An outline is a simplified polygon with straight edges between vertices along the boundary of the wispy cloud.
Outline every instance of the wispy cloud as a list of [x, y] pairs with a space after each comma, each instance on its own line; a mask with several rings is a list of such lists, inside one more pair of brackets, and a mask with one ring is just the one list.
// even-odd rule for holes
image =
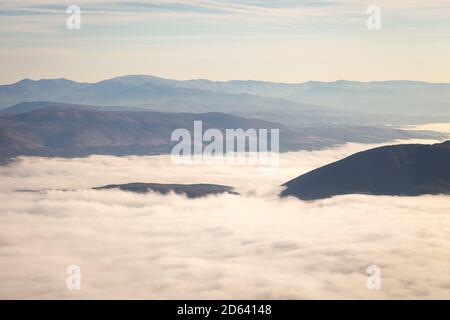
[[[343, 23], [352, 23], [356, 18], [364, 19], [365, 9], [370, 4], [352, 0], [290, 1], [230, 1], [208, 0], [173, 0], [157, 1], [153, 0], [123, 1], [117, 1], [105, 0], [101, 1], [81, 0], [75, 3], [80, 6], [85, 14], [93, 16], [101, 23], [117, 21], [118, 17], [122, 21], [134, 22], [138, 19], [144, 19], [168, 17], [214, 19], [225, 19], [237, 21], [261, 21], [265, 18], [266, 23], [275, 21], [282, 24], [309, 24], [315, 26], [329, 22], [336, 21]], [[46, 18], [56, 15], [65, 14], [65, 8], [74, 1], [58, 2], [50, 0], [46, 1], [38, 1], [33, 0], [0, 4], [0, 15], [4, 17], [27, 18], [37, 15]], [[435, 0], [427, 2], [409, 1], [395, 0], [397, 1], [380, 1], [378, 4], [389, 13], [393, 14], [405, 12], [414, 13], [420, 12], [424, 17], [430, 11], [437, 13], [449, 12], [450, 8], [447, 1]]]
[[[168, 0], [164, 1], [148, 0], [123, 1], [103, 0], [56, 1], [52, 0], [22, 0], [15, 2], [0, 2], [0, 47], [4, 50], [20, 50], [25, 48], [30, 60], [37, 56], [33, 54], [44, 48], [53, 48], [57, 53], [61, 48], [72, 52], [73, 65], [91, 61], [92, 55], [110, 51], [113, 66], [124, 66], [124, 61], [115, 59], [112, 55], [129, 56], [132, 51], [138, 56], [143, 47], [153, 48], [163, 43], [166, 49], [159, 52], [151, 51], [143, 61], [140, 56], [129, 60], [143, 66], [151, 64], [152, 69], [138, 70], [134, 67], [118, 69], [115, 74], [153, 72], [177, 78], [202, 77], [217, 79], [250, 78], [283, 81], [305, 81], [313, 79], [332, 80], [351, 77], [361, 80], [380, 79], [378, 61], [386, 61], [386, 78], [404, 78], [434, 81], [449, 81], [445, 76], [450, 67], [443, 57], [448, 51], [450, 31], [450, 7], [448, 1], [438, 0], [427, 1], [381, 0], [376, 2], [382, 9], [383, 28], [375, 33], [366, 29], [367, 7], [372, 1], [340, 0], [257, 1], [253, 0]], [[226, 51], [236, 57], [233, 65], [239, 65], [242, 73], [230, 77], [225, 70], [202, 73], [190, 74], [191, 70], [201, 70], [205, 68], [204, 61], [208, 61], [218, 54], [219, 47], [234, 48]], [[67, 6], [74, 3], [80, 6], [82, 11], [82, 29], [75, 32], [66, 29]], [[198, 62], [190, 60], [182, 64], [188, 69], [170, 70], [170, 65], [177, 65], [182, 56], [170, 61], [165, 57], [173, 55], [175, 51], [186, 52], [189, 56], [198, 57]], [[3, 74], [3, 81], [18, 81], [18, 67], [11, 61], [5, 62], [7, 72]], [[33, 65], [32, 70], [41, 67], [43, 73], [52, 68], [53, 59], [40, 56], [43, 62]], [[419, 69], [430, 63], [425, 72], [405, 67], [405, 51], [414, 66]], [[103, 72], [94, 78], [90, 76], [79, 80], [94, 81], [111, 75]], [[288, 58], [278, 59], [276, 53], [277, 46], [281, 48]], [[355, 73], [343, 74], [340, 68], [360, 70]], [[255, 58], [267, 60], [263, 67], [255, 64]], [[288, 75], [280, 77], [277, 70], [291, 70]], [[115, 47], [123, 41], [127, 43], [111, 52], [111, 47]], [[72, 72], [59, 76], [80, 77]], [[307, 71], [314, 65], [317, 74]], [[389, 74], [396, 68], [401, 69], [394, 75]], [[62, 72], [54, 68], [50, 73]], [[151, 70], [160, 67], [167, 70]], [[217, 62], [208, 69], [217, 67]], [[250, 43], [255, 49], [247, 48]]]

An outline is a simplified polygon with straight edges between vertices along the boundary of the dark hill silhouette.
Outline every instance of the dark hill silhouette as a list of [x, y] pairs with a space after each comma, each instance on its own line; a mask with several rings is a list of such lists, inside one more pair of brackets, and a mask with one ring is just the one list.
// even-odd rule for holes
[[302, 175], [284, 184], [286, 188], [280, 195], [284, 196], [294, 196], [304, 200], [311, 200], [325, 198], [337, 195], [354, 194], [413, 196], [427, 194], [450, 194], [450, 140], [444, 143], [431, 145], [411, 144], [387, 146], [373, 149], [357, 153], [340, 161], [335, 162]]
[[213, 194], [220, 194], [224, 193], [235, 194], [237, 195], [239, 193], [234, 192], [232, 187], [220, 185], [210, 184], [170, 184], [148, 183], [130, 183], [126, 184], [114, 184], [93, 188], [98, 190], [107, 189], [118, 189], [131, 192], [138, 193], [143, 193], [154, 192], [164, 194], [168, 194], [169, 192], [173, 192], [177, 194], [185, 194], [189, 198], [198, 198], [207, 196]]

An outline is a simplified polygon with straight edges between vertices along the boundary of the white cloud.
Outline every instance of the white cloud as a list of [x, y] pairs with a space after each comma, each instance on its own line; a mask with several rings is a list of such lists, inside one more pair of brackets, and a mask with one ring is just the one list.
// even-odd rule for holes
[[450, 124], [448, 123], [432, 123], [430, 124], [424, 124], [404, 127], [403, 129], [412, 130], [412, 131], [417, 130], [424, 130], [435, 131], [448, 134], [450, 138]]
[[[370, 146], [350, 144], [325, 151], [291, 153], [283, 155], [279, 175], [261, 175], [258, 168], [249, 166], [186, 166], [171, 164], [168, 157], [94, 157], [75, 159], [56, 159], [24, 158], [12, 167], [0, 169], [0, 294], [0, 298], [242, 298], [450, 298], [449, 250], [450, 236], [450, 202], [447, 196], [426, 196], [411, 198], [352, 195], [311, 202], [277, 198], [278, 185], [310, 169], [340, 158]], [[189, 199], [176, 195], [141, 195], [112, 190], [94, 191], [90, 187], [106, 184], [134, 181], [186, 183], [196, 182], [219, 183], [235, 186], [243, 195], [222, 195], [199, 199]], [[372, 291], [366, 288], [366, 267], [373, 264], [380, 266], [382, 271], [382, 290]], [[66, 289], [66, 267], [73, 264], [81, 266], [82, 286], [80, 292]], [[19, 192], [15, 189], [51, 189], [44, 192]], [[74, 189], [70, 191], [55, 190], [61, 188]]]

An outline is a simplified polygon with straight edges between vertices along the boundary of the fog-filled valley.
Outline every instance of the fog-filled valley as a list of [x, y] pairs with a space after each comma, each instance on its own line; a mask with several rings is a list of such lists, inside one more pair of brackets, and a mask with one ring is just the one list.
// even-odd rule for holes
[[[279, 170], [266, 172], [258, 165], [194, 164], [175, 164], [169, 156], [94, 156], [79, 158], [54, 158], [22, 157], [7, 166], [0, 167], [1, 213], [0, 220], [0, 294], [2, 298], [183, 298], [200, 299], [323, 298], [327, 299], [348, 298], [449, 298], [449, 284], [450, 200], [444, 195], [409, 197], [347, 195], [313, 201], [303, 201], [293, 198], [280, 198], [281, 184], [303, 173], [376, 145], [351, 143], [323, 150], [281, 153]], [[96, 186], [129, 182], [186, 183], [214, 183], [234, 187], [239, 194], [223, 194], [194, 199], [175, 194], [162, 195], [157, 193], [140, 194], [117, 190], [92, 190]], [[79, 265], [82, 271], [82, 290], [71, 291], [66, 288], [66, 269], [68, 265]], [[382, 290], [368, 290], [366, 268], [376, 264], [382, 271]], [[394, 143], [431, 142], [406, 140]]]

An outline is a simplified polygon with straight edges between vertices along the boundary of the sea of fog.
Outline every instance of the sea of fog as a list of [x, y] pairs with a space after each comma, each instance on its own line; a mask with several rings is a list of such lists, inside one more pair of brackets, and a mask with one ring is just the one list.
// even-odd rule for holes
[[[100, 156], [73, 159], [24, 157], [7, 167], [0, 167], [0, 298], [62, 298], [233, 299], [314, 299], [318, 298], [339, 299], [450, 298], [450, 196], [401, 197], [350, 195], [309, 202], [292, 198], [280, 199], [278, 195], [281, 184], [303, 173], [375, 145], [348, 144], [321, 151], [304, 151], [281, 154], [279, 171], [269, 173], [261, 171], [258, 165], [175, 164], [169, 156], [122, 157]], [[240, 195], [223, 194], [199, 199], [188, 199], [182, 195], [136, 194], [114, 190], [91, 190], [96, 186], [129, 182], [188, 183], [213, 183], [234, 186]], [[81, 270], [81, 290], [68, 290], [66, 268], [76, 264]], [[376, 265], [381, 272], [381, 289], [369, 290], [367, 286], [367, 267]]]

